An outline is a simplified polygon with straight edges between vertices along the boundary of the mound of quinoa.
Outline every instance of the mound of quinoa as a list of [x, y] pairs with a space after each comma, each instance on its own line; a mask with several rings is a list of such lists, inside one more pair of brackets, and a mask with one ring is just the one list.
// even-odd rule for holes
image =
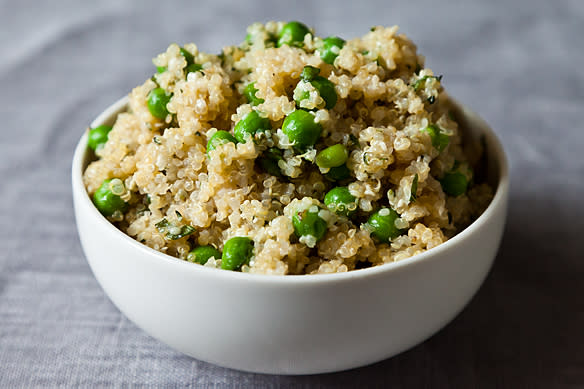
[[[253, 240], [253, 257], [239, 269], [244, 272], [267, 274], [308, 274], [342, 272], [397, 261], [431, 249], [458, 233], [484, 210], [492, 198], [492, 189], [471, 179], [474, 161], [479, 159], [475, 148], [472, 155], [463, 146], [462, 132], [452, 112], [452, 104], [442, 87], [441, 78], [424, 66], [424, 59], [410, 40], [395, 27], [376, 27], [362, 37], [346, 41], [331, 65], [322, 61], [323, 40], [311, 30], [299, 46], [277, 45], [276, 38], [285, 23], [277, 22], [250, 25], [246, 41], [238, 46], [224, 47], [219, 55], [203, 53], [193, 43], [182, 46], [202, 69], [186, 73], [187, 60], [175, 43], [152, 61], [161, 71], [130, 92], [128, 111], [119, 115], [104, 145], [96, 150], [96, 160], [90, 163], [83, 174], [88, 194], [93, 195], [105, 179], [118, 178], [123, 184], [120, 196], [128, 205], [126, 210], [107, 217], [123, 232], [154, 249], [184, 260], [195, 246], [210, 245], [222, 251], [225, 241], [238, 235]], [[223, 144], [207, 152], [207, 142], [218, 129], [232, 132], [236, 123], [253, 109], [270, 121], [272, 129], [253, 141]], [[297, 109], [307, 109], [323, 129], [315, 146], [299, 152], [281, 130], [285, 117]], [[328, 170], [317, 166], [314, 159], [318, 151], [339, 143], [347, 147], [350, 177], [336, 183], [327, 176]], [[327, 225], [325, 237], [317, 241], [296, 236], [291, 218], [296, 212], [315, 206]], [[367, 220], [373, 212], [387, 206], [399, 214], [395, 224], [402, 234], [386, 242], [375, 240]], [[332, 109], [323, 108], [322, 97], [300, 78], [305, 65], [319, 68], [321, 76], [333, 83], [338, 100]], [[339, 185], [346, 186], [355, 198], [355, 214], [349, 218], [335, 213], [322, 203], [327, 190]], [[440, 180], [450, 171], [461, 165], [468, 166], [470, 185], [465, 193], [454, 197], [444, 193]], [[155, 118], [148, 109], [148, 96], [154, 88], [163, 88], [171, 97], [167, 105], [168, 115], [163, 119]], [[283, 153], [278, 165], [281, 174], [271, 175], [259, 164], [267, 149], [276, 147]], [[252, 106], [244, 96], [244, 88], [253, 82], [261, 103]], [[434, 144], [427, 126], [435, 126], [448, 144], [443, 148]], [[177, 231], [188, 225], [187, 236], [177, 237], [161, 227], [161, 221]], [[296, 88], [308, 96], [300, 107], [294, 100]], [[212, 257], [204, 266], [220, 267], [221, 259]]]

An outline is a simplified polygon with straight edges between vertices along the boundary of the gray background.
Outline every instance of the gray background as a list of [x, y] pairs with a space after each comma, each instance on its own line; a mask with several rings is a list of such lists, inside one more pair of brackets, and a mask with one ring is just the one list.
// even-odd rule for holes
[[[381, 386], [389, 383], [394, 387], [584, 387], [584, 262], [582, 246], [584, 227], [584, 131], [581, 120], [584, 109], [584, 1], [563, 1], [352, 1], [240, 2], [221, 0], [203, 3], [150, 1], [42, 2], [4, 0], [0, 2], [0, 106], [1, 119], [0, 172], [0, 387], [110, 386], [293, 387]], [[398, 356], [367, 367], [340, 373], [302, 377], [253, 375], [225, 369], [180, 355], [142, 332], [113, 306], [92, 276], [79, 244], [73, 215], [69, 171], [73, 148], [89, 122], [103, 109], [153, 73], [151, 59], [171, 42], [196, 42], [203, 51], [217, 52], [222, 45], [240, 43], [248, 23], [271, 20], [299, 19], [316, 28], [318, 34], [352, 37], [365, 33], [371, 25], [397, 25], [416, 42], [431, 68], [443, 76], [446, 90], [482, 115], [502, 138], [511, 160], [512, 185], [508, 224], [494, 268], [474, 300], [450, 325], [426, 342]]]

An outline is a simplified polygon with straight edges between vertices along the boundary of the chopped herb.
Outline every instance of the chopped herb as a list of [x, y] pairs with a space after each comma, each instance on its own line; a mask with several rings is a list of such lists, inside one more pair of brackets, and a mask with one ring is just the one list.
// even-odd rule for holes
[[450, 139], [448, 135], [444, 134], [438, 126], [432, 124], [422, 130], [430, 135], [432, 144], [440, 153], [449, 145]]
[[163, 218], [162, 220], [155, 224], [155, 226], [160, 233], [165, 235], [165, 239], [170, 240], [176, 240], [187, 236], [191, 234], [195, 231], [195, 228], [189, 225], [184, 225], [180, 227], [175, 226], [168, 222], [166, 218]]
[[195, 134], [198, 136], [201, 136], [201, 134], [198, 130]]
[[368, 55], [369, 53], [369, 51], [367, 50], [363, 50], [361, 54], [364, 55]]
[[367, 156], [367, 153], [363, 153], [363, 161], [367, 166], [369, 163]]
[[176, 214], [178, 220], [181, 221], [183, 217], [181, 213], [177, 210], [175, 210], [175, 214]]
[[162, 143], [159, 137], [158, 136], [154, 136], [153, 138], [153, 142], [158, 145], [161, 145]]
[[162, 220], [155, 224], [155, 226], [160, 233], [164, 233], [166, 232], [166, 228], [170, 225], [166, 218], [163, 218]]
[[374, 26], [370, 28], [371, 33], [372, 32], [376, 30], [376, 26]]
[[415, 202], [417, 198], [417, 194], [418, 182], [418, 174], [416, 173], [413, 180], [412, 179], [411, 190], [410, 202]]
[[191, 234], [195, 231], [195, 228], [189, 225], [182, 225], [184, 226], [180, 227], [180, 232], [176, 234], [167, 233], [165, 236], [166, 239], [171, 240], [176, 240], [182, 238]]
[[193, 64], [188, 65], [185, 70], [186, 74], [199, 71], [204, 74], [202, 71], [202, 67], [203, 68], [201, 64], [191, 63]]
[[425, 84], [426, 80], [433, 78], [440, 82], [443, 76], [441, 75], [439, 76], [425, 76], [421, 78], [414, 82], [414, 83], [412, 86], [415, 91], [417, 91], [426, 85]]
[[359, 149], [361, 148], [357, 137], [352, 134], [349, 135], [350, 142], [349, 142], [351, 146], [354, 146]]

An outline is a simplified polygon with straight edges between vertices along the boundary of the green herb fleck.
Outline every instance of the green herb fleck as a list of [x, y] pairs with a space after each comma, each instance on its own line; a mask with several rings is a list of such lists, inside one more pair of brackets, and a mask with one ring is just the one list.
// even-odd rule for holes
[[415, 202], [417, 198], [417, 194], [418, 182], [418, 174], [416, 173], [412, 181], [411, 187], [411, 191], [410, 202]]
[[439, 76], [425, 76], [415, 81], [413, 85], [412, 86], [415, 91], [417, 91], [426, 85], [425, 84], [426, 80], [433, 78], [440, 82], [443, 76], [441, 75]]
[[441, 152], [449, 145], [450, 139], [448, 135], [444, 134], [438, 126], [432, 124], [422, 130], [424, 132], [428, 133], [431, 138], [432, 145], [440, 152]]
[[177, 234], [166, 233], [165, 238], [169, 240], [176, 240], [187, 236], [191, 234], [195, 231], [195, 228], [189, 225], [185, 225], [180, 228], [180, 232]]
[[349, 145], [352, 146], [356, 147], [358, 149], [362, 148], [360, 146], [360, 144], [358, 138], [354, 135], [353, 134], [349, 134], [349, 138], [350, 140]]
[[189, 225], [184, 225], [179, 228], [177, 232], [170, 232], [169, 230], [173, 230], [177, 227], [168, 222], [166, 218], [163, 218], [162, 220], [155, 224], [155, 226], [160, 233], [165, 235], [165, 239], [170, 240], [176, 240], [187, 236], [191, 234], [195, 231], [195, 228]]
[[165, 233], [167, 228], [170, 224], [165, 217], [162, 220], [155, 224], [155, 226], [160, 233]]

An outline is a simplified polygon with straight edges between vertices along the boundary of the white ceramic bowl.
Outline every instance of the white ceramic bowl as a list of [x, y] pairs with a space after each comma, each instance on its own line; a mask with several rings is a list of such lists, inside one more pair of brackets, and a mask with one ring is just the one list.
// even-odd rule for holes
[[[149, 334], [176, 349], [197, 359], [240, 370], [277, 374], [309, 374], [343, 370], [369, 364], [395, 355], [425, 340], [452, 320], [471, 299], [487, 275], [497, 251], [505, 222], [508, 193], [508, 166], [502, 146], [486, 123], [462, 106], [460, 110], [468, 128], [473, 128], [469, 138], [476, 140], [483, 134], [487, 147], [489, 181], [497, 190], [487, 210], [470, 226], [444, 244], [414, 257], [386, 265], [338, 274], [299, 276], [252, 275], [203, 267], [155, 251], [124, 234], [106, 220], [95, 208], [82, 183], [82, 173], [88, 162], [87, 134], [82, 136], [73, 158], [72, 179], [75, 213], [80, 239], [88, 261], [98, 281], [115, 305], [131, 320]], [[125, 109], [128, 101], [124, 98], [105, 110], [91, 125], [112, 124], [117, 114]]]

